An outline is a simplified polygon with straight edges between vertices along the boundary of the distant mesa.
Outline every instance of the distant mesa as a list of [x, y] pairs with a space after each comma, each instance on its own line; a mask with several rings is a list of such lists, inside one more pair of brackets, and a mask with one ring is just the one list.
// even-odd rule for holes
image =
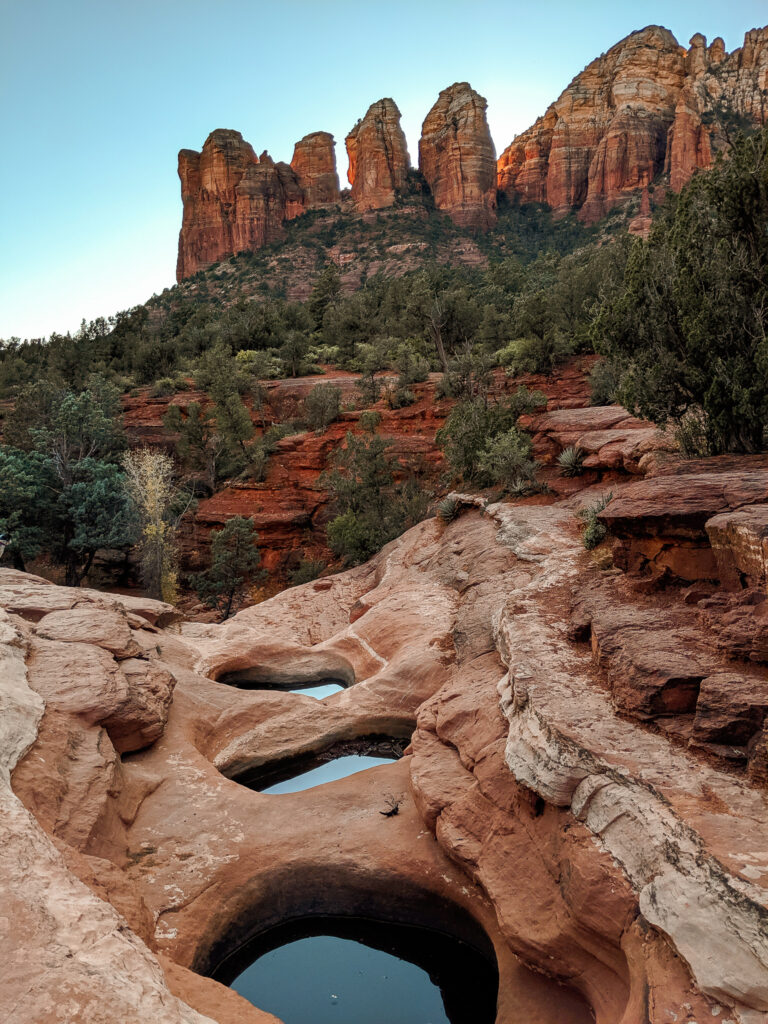
[[[482, 232], [494, 228], [499, 200], [546, 203], [559, 216], [575, 211], [582, 222], [592, 224], [630, 196], [643, 196], [643, 234], [650, 222], [649, 187], [678, 191], [698, 168], [707, 168], [738, 126], [764, 124], [768, 116], [768, 27], [748, 31], [742, 47], [728, 54], [720, 37], [708, 45], [703, 35], [694, 35], [686, 51], [666, 28], [651, 25], [626, 37], [582, 71], [531, 128], [521, 134], [497, 158], [486, 118], [486, 101], [466, 81], [443, 90], [423, 122], [418, 165], [437, 208], [461, 226]], [[350, 192], [341, 193], [336, 166], [334, 138], [327, 132], [314, 132], [297, 141], [291, 163], [274, 162], [265, 151], [259, 158], [238, 131], [218, 129], [208, 136], [201, 152], [184, 149], [179, 154], [183, 215], [177, 267], [179, 281], [237, 252], [256, 249], [283, 238], [286, 222], [310, 210], [336, 208], [358, 213], [390, 208], [406, 190], [410, 160], [397, 106], [389, 97], [374, 102], [345, 138]]]

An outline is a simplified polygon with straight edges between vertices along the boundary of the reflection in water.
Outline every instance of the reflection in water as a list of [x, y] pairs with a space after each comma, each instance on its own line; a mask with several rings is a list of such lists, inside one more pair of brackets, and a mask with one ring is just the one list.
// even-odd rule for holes
[[253, 1004], [280, 1017], [287, 1024], [494, 1024], [498, 978], [495, 963], [473, 947], [440, 933], [415, 927], [354, 919], [327, 918], [298, 921], [276, 928], [244, 948], [216, 974]]
[[337, 683], [327, 683], [325, 684], [298, 687], [290, 689], [288, 692], [302, 694], [311, 696], [317, 699], [321, 699], [346, 688], [342, 685]]
[[264, 955], [242, 973], [231, 985], [237, 992], [259, 1007], [278, 1016], [287, 1024], [438, 1024], [448, 1024], [439, 989], [432, 983], [427, 973], [414, 965], [389, 954], [354, 941], [330, 936], [318, 936], [293, 942]]
[[301, 791], [354, 774], [371, 767], [391, 762], [391, 758], [378, 757], [352, 754], [331, 760], [301, 774], [266, 787], [259, 791], [269, 794], [281, 794]]

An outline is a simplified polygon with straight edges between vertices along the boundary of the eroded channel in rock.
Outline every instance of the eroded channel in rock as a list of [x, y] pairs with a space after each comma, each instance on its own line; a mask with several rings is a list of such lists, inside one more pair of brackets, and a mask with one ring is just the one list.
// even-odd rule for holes
[[492, 948], [486, 939], [482, 949], [431, 929], [360, 919], [329, 917], [293, 921], [268, 931], [226, 960], [214, 974], [255, 1005], [280, 1017], [287, 1024], [372, 1024], [386, 1019], [408, 1024], [494, 1024], [499, 976]]

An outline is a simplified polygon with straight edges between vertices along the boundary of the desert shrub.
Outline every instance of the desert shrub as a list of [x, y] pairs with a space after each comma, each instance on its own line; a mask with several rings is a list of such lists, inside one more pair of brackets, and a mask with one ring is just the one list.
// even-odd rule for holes
[[237, 352], [236, 359], [238, 366], [244, 370], [247, 374], [258, 379], [267, 380], [280, 378], [282, 374], [282, 368], [280, 360], [274, 350], [254, 350], [244, 349]]
[[408, 388], [404, 387], [388, 385], [386, 388], [384, 397], [387, 405], [390, 409], [394, 410], [412, 405], [416, 400], [416, 396]]
[[318, 578], [326, 568], [326, 563], [321, 560], [314, 560], [302, 558], [298, 565], [288, 573], [289, 580], [292, 586], [297, 586], [314, 580]]
[[561, 475], [565, 477], [575, 477], [581, 475], [584, 469], [583, 465], [584, 453], [579, 447], [569, 446], [562, 450], [558, 456], [557, 462]]
[[415, 347], [417, 343], [416, 339], [410, 339], [396, 347], [394, 354], [393, 364], [398, 373], [398, 388], [405, 388], [415, 383], [419, 383], [427, 380], [429, 373], [429, 361]]
[[420, 493], [420, 484], [412, 480], [395, 484], [395, 472], [400, 473], [402, 468], [397, 461], [389, 457], [390, 443], [374, 433], [356, 436], [348, 432], [344, 444], [337, 449], [331, 460], [332, 468], [322, 479], [329, 491], [336, 516], [328, 523], [327, 536], [330, 549], [349, 566], [362, 563], [426, 514], [429, 497], [428, 492]]
[[615, 404], [619, 380], [615, 365], [610, 360], [600, 359], [593, 367], [589, 373], [590, 395], [590, 405], [595, 406]]
[[586, 549], [590, 550], [598, 546], [607, 536], [607, 530], [603, 523], [596, 517], [607, 507], [613, 496], [612, 491], [601, 496], [598, 500], [582, 509], [577, 514], [583, 524], [582, 542]]
[[556, 332], [544, 338], [536, 337], [522, 338], [511, 342], [498, 355], [501, 365], [505, 366], [508, 374], [513, 376], [523, 373], [551, 374], [557, 365], [574, 352], [574, 345], [568, 338]]
[[356, 387], [362, 406], [368, 406], [374, 405], [379, 399], [381, 392], [381, 381], [371, 374], [361, 377], [356, 383]]
[[516, 494], [522, 494], [535, 489], [535, 474], [539, 464], [531, 457], [531, 438], [517, 427], [513, 426], [488, 442], [481, 452], [478, 465], [481, 472], [493, 482]]
[[173, 379], [165, 377], [159, 379], [152, 384], [149, 391], [149, 397], [153, 398], [166, 397], [172, 396], [177, 392], [178, 388], [176, 383]]
[[481, 457], [491, 440], [515, 427], [519, 416], [546, 403], [546, 397], [540, 392], [531, 392], [521, 386], [514, 394], [494, 404], [478, 398], [459, 403], [453, 408], [444, 425], [437, 434], [437, 442], [443, 449], [453, 472], [464, 481], [482, 485], [495, 482], [495, 477], [483, 467], [491, 464], [488, 459], [481, 465]]
[[380, 424], [382, 418], [380, 412], [373, 410], [366, 410], [361, 413], [358, 421], [361, 428], [365, 433], [371, 434], [375, 432]]
[[318, 433], [322, 433], [328, 426], [332, 422], [339, 416], [341, 407], [341, 390], [338, 386], [327, 384], [316, 384], [308, 395], [304, 403], [304, 416], [309, 427]]

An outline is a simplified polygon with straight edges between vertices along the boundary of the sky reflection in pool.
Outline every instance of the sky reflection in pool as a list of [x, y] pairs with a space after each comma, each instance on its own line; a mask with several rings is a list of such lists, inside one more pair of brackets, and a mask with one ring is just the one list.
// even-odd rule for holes
[[448, 1024], [440, 991], [424, 970], [395, 956], [350, 939], [321, 935], [293, 941], [262, 955], [234, 980], [231, 987], [255, 1005], [278, 1016], [287, 1024]]
[[321, 699], [344, 689], [343, 685], [336, 683], [328, 683], [315, 686], [305, 686], [292, 689], [288, 692], [302, 694], [311, 696], [317, 699]]
[[374, 766], [391, 763], [392, 759], [387, 758], [353, 754], [339, 757], [324, 763], [310, 770], [262, 789], [260, 791], [267, 794], [282, 794], [302, 791], [325, 783], [337, 780]]

